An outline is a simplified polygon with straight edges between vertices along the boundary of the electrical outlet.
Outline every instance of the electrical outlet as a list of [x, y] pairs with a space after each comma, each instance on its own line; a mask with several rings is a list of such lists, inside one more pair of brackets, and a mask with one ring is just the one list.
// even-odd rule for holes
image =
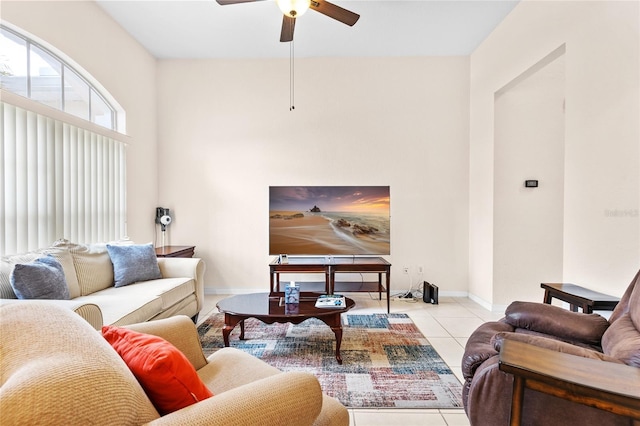
[[409, 274], [409, 267], [405, 266], [403, 268], [403, 273], [405, 274]]
[[418, 265], [417, 270], [419, 274], [423, 274], [423, 266], [419, 266]]

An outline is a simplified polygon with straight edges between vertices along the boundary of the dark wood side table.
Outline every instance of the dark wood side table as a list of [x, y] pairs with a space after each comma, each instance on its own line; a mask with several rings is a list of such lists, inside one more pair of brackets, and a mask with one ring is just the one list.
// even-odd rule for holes
[[567, 354], [517, 341], [505, 339], [500, 352], [499, 369], [514, 376], [510, 426], [521, 425], [525, 387], [557, 397], [635, 419], [640, 420], [640, 368]]
[[168, 257], [177, 257], [190, 258], [194, 256], [195, 246], [164, 246], [155, 248], [156, 256], [161, 258]]
[[229, 335], [239, 322], [241, 329], [240, 339], [244, 341], [244, 320], [248, 318], [255, 318], [267, 324], [280, 323], [287, 323], [298, 324], [310, 318], [317, 318], [329, 326], [336, 336], [336, 348], [335, 355], [338, 363], [343, 364], [340, 352], [343, 331], [342, 327], [341, 314], [355, 306], [355, 302], [351, 298], [346, 298], [346, 307], [337, 309], [331, 308], [316, 308], [315, 303], [319, 294], [302, 292], [300, 296], [300, 303], [287, 309], [280, 296], [272, 296], [268, 293], [257, 293], [236, 295], [222, 300], [217, 303], [218, 310], [225, 314], [225, 324], [222, 331], [225, 346], [229, 347]]
[[619, 298], [594, 291], [585, 288], [571, 283], [541, 283], [541, 288], [545, 289], [544, 299], [544, 303], [551, 304], [552, 298], [556, 298], [565, 302], [569, 303], [572, 311], [577, 312], [579, 306], [584, 313], [591, 313], [595, 310], [613, 310], [619, 301]]

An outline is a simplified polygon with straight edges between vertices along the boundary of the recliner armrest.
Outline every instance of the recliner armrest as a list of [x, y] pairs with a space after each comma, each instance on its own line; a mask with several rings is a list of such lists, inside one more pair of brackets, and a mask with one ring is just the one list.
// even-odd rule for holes
[[514, 327], [533, 331], [558, 337], [568, 341], [579, 342], [591, 345], [599, 345], [603, 334], [609, 326], [608, 320], [597, 314], [588, 314], [569, 311], [556, 306], [540, 303], [516, 301], [510, 304], [505, 311], [505, 321]]
[[516, 389], [528, 388], [574, 402], [608, 411], [623, 416], [640, 420], [640, 368], [630, 366], [620, 363], [612, 363], [563, 353], [512, 340], [505, 340], [500, 353], [499, 369], [523, 380], [522, 387], [514, 386], [514, 400], [516, 404], [523, 395], [515, 395]]
[[465, 379], [469, 379], [473, 378], [477, 368], [488, 359], [499, 354], [492, 344], [492, 339], [495, 334], [502, 332], [510, 332], [514, 330], [512, 326], [503, 321], [486, 322], [479, 326], [472, 334], [467, 341], [464, 354], [462, 360], [461, 370]]
[[609, 362], [622, 364], [623, 362], [617, 359], [595, 350], [550, 338], [542, 336], [522, 333], [510, 332], [499, 332], [492, 339], [492, 344], [496, 351], [500, 351], [505, 340], [514, 340], [531, 345], [552, 350], [563, 353]]
[[322, 392], [318, 381], [312, 374], [301, 372], [288, 372], [261, 379], [216, 395], [210, 398], [164, 416], [147, 424], [156, 426], [165, 425], [199, 425], [224, 426], [232, 424], [236, 426], [299, 426], [312, 425], [321, 411], [323, 398]]

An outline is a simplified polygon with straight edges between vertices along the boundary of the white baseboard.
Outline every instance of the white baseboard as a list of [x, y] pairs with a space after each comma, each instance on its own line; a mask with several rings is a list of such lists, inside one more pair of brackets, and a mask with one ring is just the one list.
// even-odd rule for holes
[[492, 312], [504, 312], [508, 305], [501, 305], [493, 304], [482, 299], [472, 294], [469, 294], [468, 297], [472, 300], [480, 305], [484, 308]]

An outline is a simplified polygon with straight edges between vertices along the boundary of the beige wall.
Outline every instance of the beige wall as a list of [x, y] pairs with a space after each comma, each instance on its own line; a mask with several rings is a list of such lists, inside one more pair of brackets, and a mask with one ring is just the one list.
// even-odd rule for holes
[[[0, 17], [61, 49], [98, 79], [127, 111], [127, 133], [131, 136], [128, 154], [128, 234], [138, 243], [156, 238], [153, 213], [157, 204], [173, 209], [175, 221], [169, 228], [167, 244], [194, 244], [207, 263], [206, 284], [208, 292], [237, 292], [266, 289], [268, 280], [267, 190], [269, 185], [387, 185], [391, 186], [393, 289], [407, 289], [410, 278], [401, 274], [402, 266], [411, 266], [413, 282], [421, 278], [438, 284], [444, 293], [467, 293], [490, 308], [508, 303], [507, 298], [530, 297], [538, 282], [510, 283], [508, 266], [523, 263], [523, 276], [536, 276], [536, 261], [522, 262], [522, 252], [496, 248], [496, 217], [509, 212], [495, 195], [496, 159], [509, 166], [508, 153], [495, 150], [494, 119], [496, 92], [516, 80], [563, 44], [565, 97], [562, 232], [562, 274], [554, 279], [580, 282], [619, 295], [637, 269], [640, 256], [640, 175], [638, 2], [571, 2], [523, 1], [470, 57], [296, 59], [295, 111], [289, 112], [289, 63], [285, 60], [156, 61], [92, 2], [2, 1]], [[499, 238], [519, 249], [526, 249], [504, 229]], [[521, 186], [523, 178], [506, 169], [508, 179]], [[416, 275], [416, 266], [424, 266], [424, 277]], [[542, 201], [539, 209], [549, 209], [551, 201]], [[518, 228], [518, 221], [511, 216], [509, 227]]]
[[[501, 156], [495, 143], [494, 97], [496, 92], [520, 76], [560, 46], [565, 45], [564, 186], [562, 253], [562, 275], [540, 279], [582, 283], [598, 290], [620, 295], [638, 269], [640, 257], [639, 195], [640, 191], [639, 70], [639, 2], [573, 2], [523, 1], [471, 56], [470, 117], [470, 295], [491, 306], [507, 304], [514, 296], [532, 294], [531, 289], [516, 293], [504, 289], [539, 287], [539, 282], [501, 282], [499, 276], [512, 276], [507, 269], [514, 264], [521, 265], [522, 276], [531, 276], [538, 266], [534, 257], [529, 263], [518, 257], [522, 252], [497, 250], [496, 233], [500, 231], [493, 221], [508, 207], [498, 201], [493, 187], [497, 178], [494, 158]], [[552, 202], [542, 202], [538, 209], [556, 209]], [[510, 177], [517, 185], [522, 178], [513, 173]]]
[[58, 1], [2, 1], [0, 7], [0, 18], [20, 28], [45, 41], [71, 58], [104, 86], [126, 111], [126, 132], [128, 136], [127, 161], [127, 201], [128, 207], [127, 222], [128, 236], [135, 241], [143, 242], [152, 241], [154, 237], [154, 211], [158, 198], [157, 173], [156, 94], [156, 60], [127, 34], [93, 2], [79, 1], [62, 2]]
[[207, 260], [207, 291], [223, 293], [268, 289], [268, 186], [273, 185], [389, 185], [391, 190], [391, 237], [392, 289], [408, 289], [410, 277], [402, 274], [402, 266], [409, 266], [414, 284], [419, 278], [416, 266], [424, 266], [423, 278], [440, 285], [444, 291], [465, 293], [467, 283], [468, 57], [444, 58], [346, 59], [295, 59], [295, 111], [289, 111], [289, 60], [161, 60], [158, 69], [160, 162], [160, 203], [176, 211], [170, 235], [173, 244], [197, 244], [197, 254]]
[[[564, 55], [560, 55], [515, 83], [499, 90], [494, 99], [494, 216], [494, 294], [500, 296], [494, 298], [493, 303], [507, 303], [513, 300], [541, 301], [541, 291], [538, 282], [554, 282], [563, 273], [563, 224], [564, 170], [564, 110], [565, 88]], [[538, 180], [538, 188], [524, 187], [524, 181], [530, 179]]]

